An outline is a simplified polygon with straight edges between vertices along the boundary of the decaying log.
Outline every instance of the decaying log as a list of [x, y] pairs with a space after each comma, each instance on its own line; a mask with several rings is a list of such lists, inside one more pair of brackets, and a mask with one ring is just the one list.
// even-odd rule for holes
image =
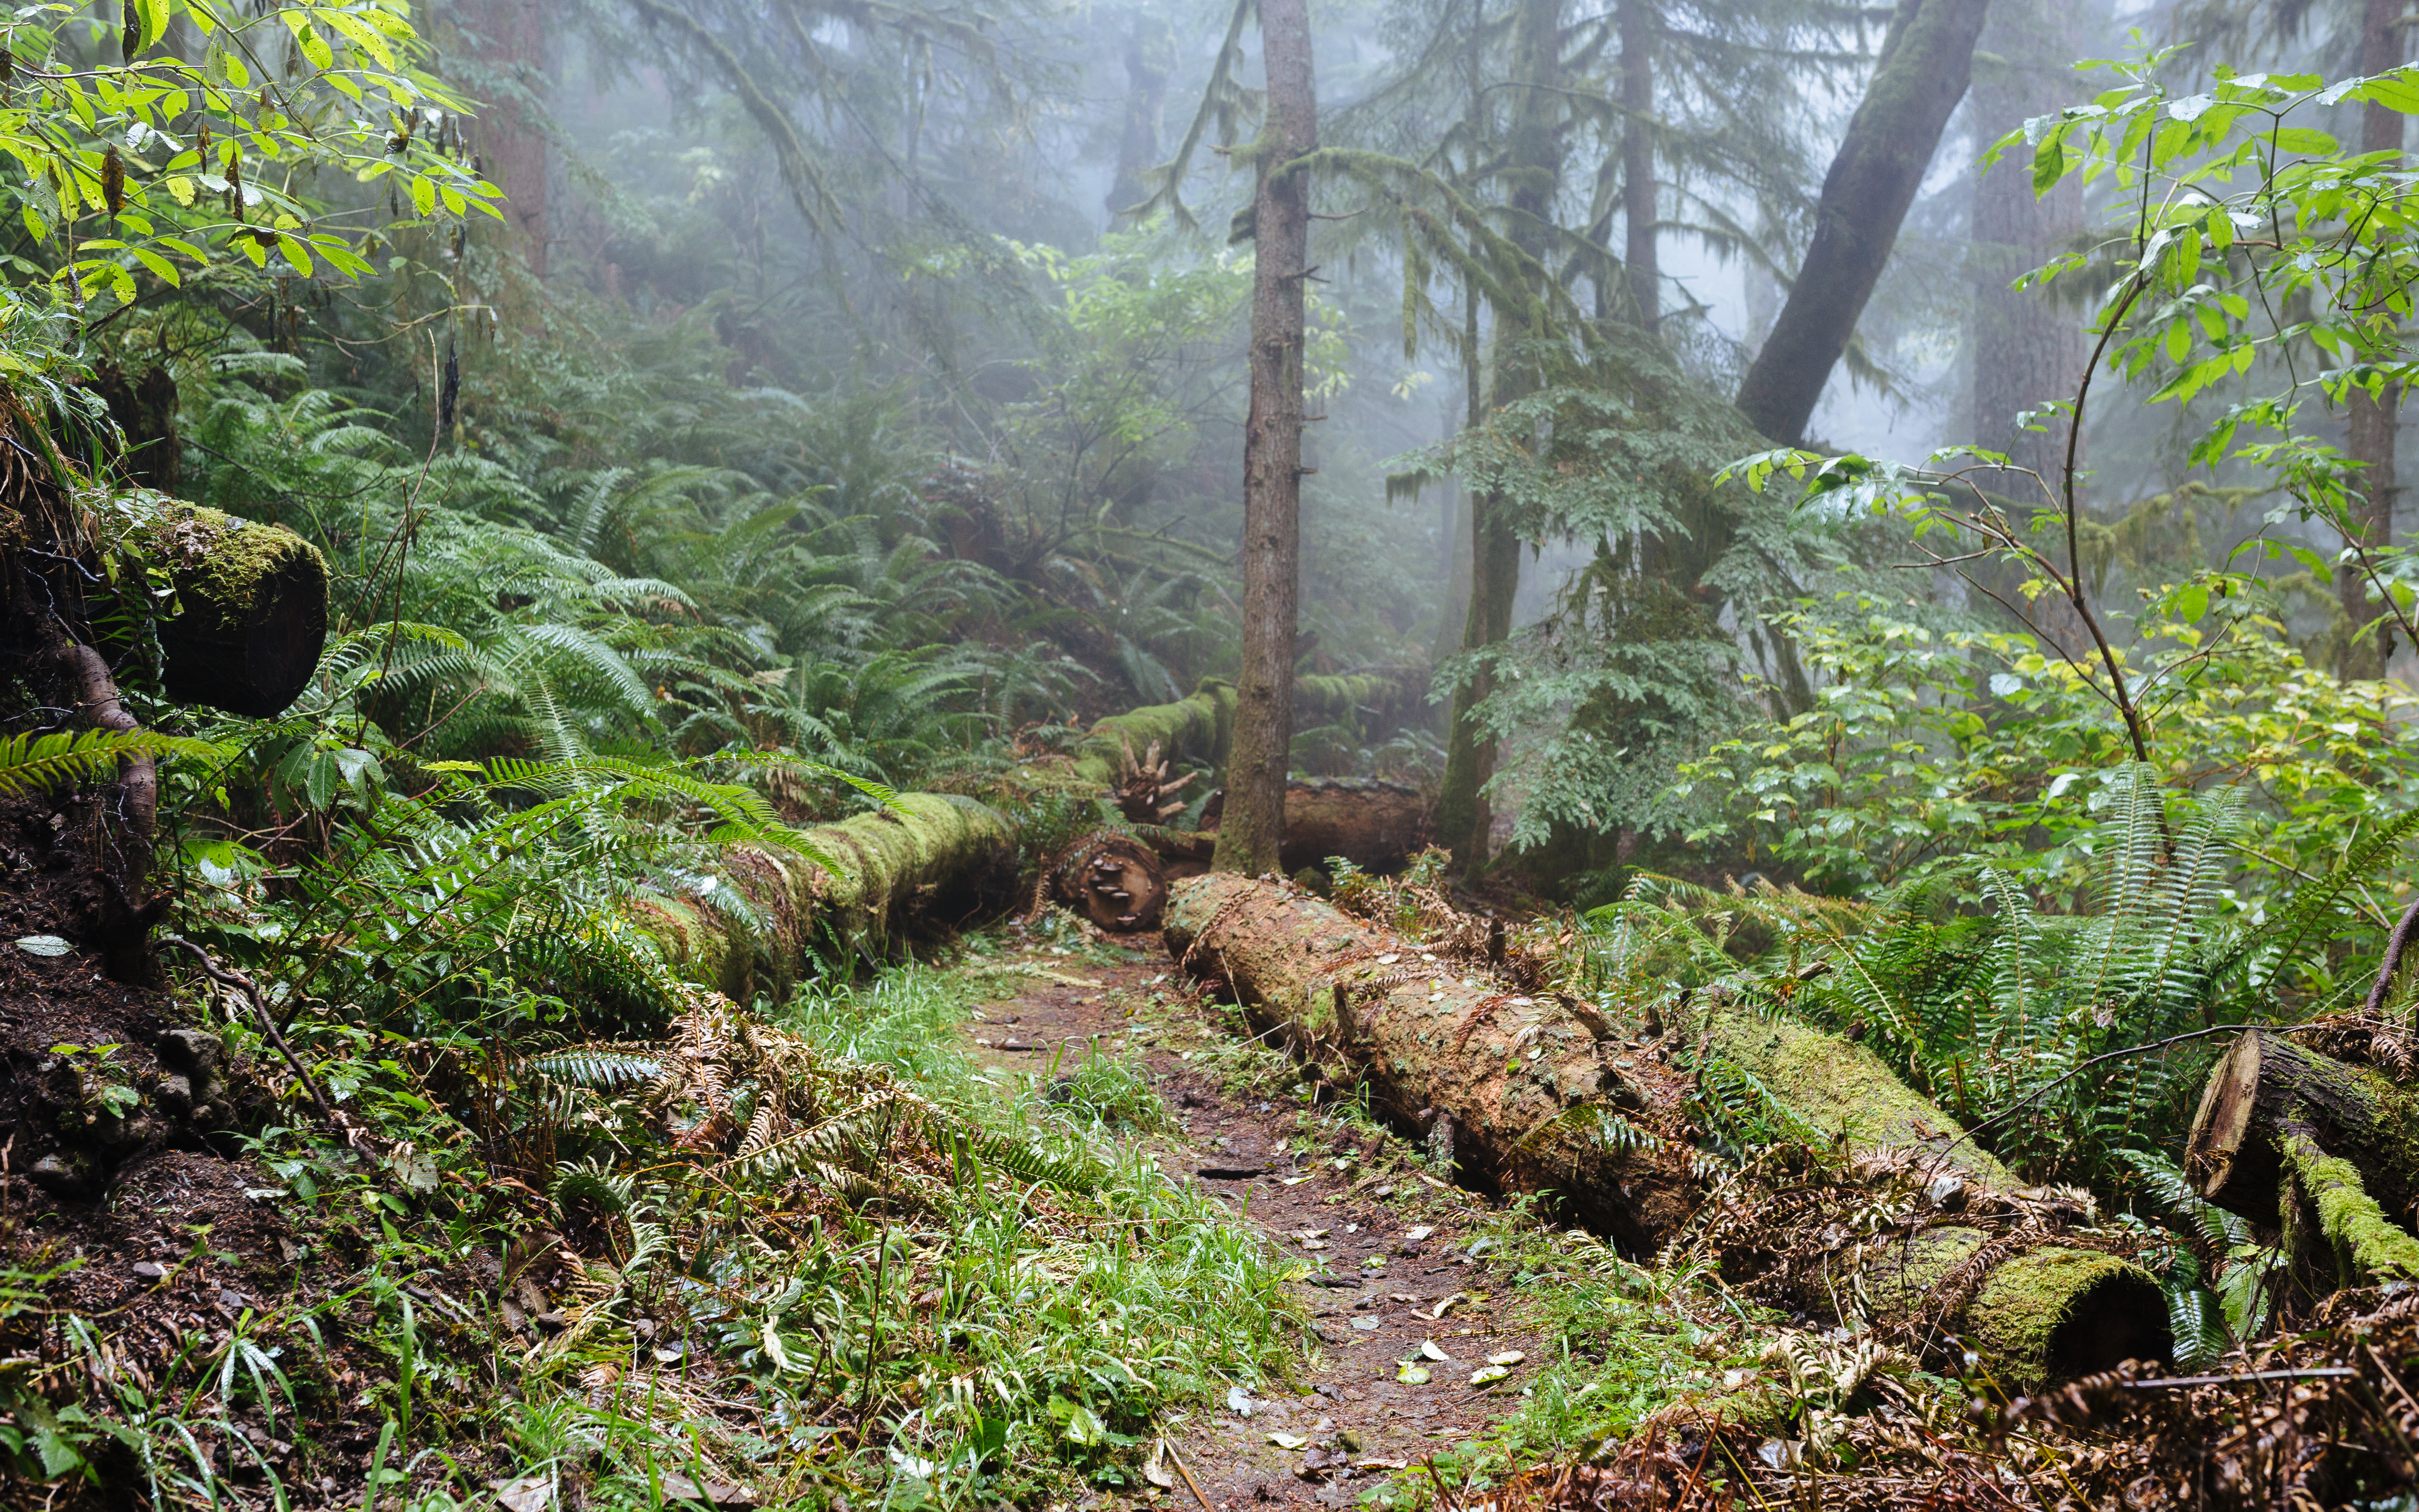
[[1099, 831], [1079, 841], [1045, 868], [1042, 887], [1050, 900], [1084, 912], [1097, 927], [1113, 933], [1157, 928], [1167, 894], [1166, 868], [1157, 853], [1140, 838], [1113, 831]]
[[317, 549], [288, 531], [176, 501], [139, 530], [143, 547], [171, 565], [177, 610], [158, 627], [165, 657], [162, 681], [171, 697], [260, 718], [282, 713], [307, 686], [317, 666], [327, 632], [329, 578], [325, 561]]
[[1102, 718], [1076, 747], [1073, 772], [1082, 784], [1106, 792], [1118, 786], [1122, 765], [1155, 746], [1164, 759], [1217, 769], [1225, 765], [1232, 740], [1236, 701], [1234, 686], [1221, 679], [1207, 679], [1192, 697], [1171, 703], [1148, 706]]
[[1165, 924], [1169, 953], [1192, 971], [1221, 975], [1257, 1018], [1284, 1028], [1312, 1056], [1345, 1059], [1365, 1079], [1378, 1108], [1449, 1145], [1459, 1172], [1485, 1190], [1557, 1193], [1573, 1215], [1639, 1249], [1651, 1249], [1685, 1222], [1694, 1203], [1687, 1161], [1676, 1152], [1605, 1138], [1595, 1112], [1659, 1096], [1673, 1077], [1654, 1049], [1599, 1037], [1604, 1024], [1554, 996], [1507, 992], [1429, 955], [1391, 931], [1348, 916], [1287, 886], [1214, 872], [1173, 884]]
[[2189, 1134], [2184, 1169], [2198, 1194], [2225, 1209], [2266, 1225], [2277, 1223], [2287, 1164], [2286, 1138], [2299, 1134], [2322, 1154], [2350, 1164], [2371, 1196], [2397, 1220], [2409, 1223], [2419, 1190], [2419, 1091], [2399, 1087], [2376, 1072], [2313, 1052], [2273, 1031], [2251, 1028], [2237, 1039], [2208, 1078]]
[[[1427, 842], [1429, 808], [1425, 795], [1414, 784], [1380, 779], [1292, 779], [1287, 784], [1280, 862], [1289, 873], [1340, 856], [1364, 872], [1384, 874], [1401, 870]], [[1223, 805], [1223, 793], [1213, 795], [1203, 810], [1203, 832], [1214, 835]]]
[[[1364, 1080], [1379, 1111], [1449, 1146], [1459, 1174], [1485, 1190], [1551, 1193], [1563, 1211], [1639, 1252], [1652, 1252], [1690, 1226], [1704, 1196], [1687, 1138], [1651, 1132], [1685, 1129], [1696, 1078], [1680, 1064], [1717, 1059], [1753, 1077], [1822, 1143], [1839, 1147], [1921, 1194], [1903, 1246], [1872, 1245], [1801, 1303], [1819, 1312], [1855, 1291], [1873, 1320], [1934, 1342], [1956, 1336], [2016, 1389], [2167, 1350], [2165, 1306], [2155, 1279], [2121, 1258], [2061, 1236], [1998, 1162], [1958, 1138], [1954, 1122], [1859, 1045], [1790, 1020], [1767, 1019], [1732, 1001], [1698, 1002], [1651, 1039], [1625, 1040], [1589, 1005], [1548, 992], [1518, 993], [1284, 884], [1214, 873], [1172, 884], [1165, 935], [1171, 954], [1192, 971], [1223, 976], [1260, 1025], [1287, 1033], [1302, 1053], [1345, 1063]], [[1805, 1235], [1759, 1236], [1784, 1248]]]
[[745, 1003], [760, 991], [778, 995], [803, 972], [817, 948], [834, 946], [846, 952], [876, 957], [913, 928], [948, 929], [1013, 902], [1018, 867], [1013, 825], [994, 809], [957, 795], [912, 794], [900, 796], [901, 812], [872, 812], [803, 832], [815, 848], [840, 864], [837, 875], [797, 852], [746, 844], [724, 851], [725, 874], [740, 906], [717, 909], [714, 893], [639, 898], [632, 905], [635, 921], [661, 949], [676, 973]]

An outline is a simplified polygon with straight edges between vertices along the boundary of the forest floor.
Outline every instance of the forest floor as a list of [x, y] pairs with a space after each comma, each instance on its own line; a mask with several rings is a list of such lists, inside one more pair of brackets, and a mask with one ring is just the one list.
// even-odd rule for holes
[[1415, 1148], [1372, 1124], [1357, 1105], [1322, 1100], [1299, 1083], [1282, 1053], [1235, 1038], [1232, 1011], [1171, 985], [1171, 964], [1156, 935], [1077, 957], [1040, 952], [991, 966], [1019, 987], [977, 1005], [963, 1032], [972, 1054], [992, 1079], [1012, 1087], [1027, 1076], [1042, 1087], [1093, 1056], [1122, 1060], [1157, 1088], [1174, 1112], [1176, 1129], [1157, 1142], [1163, 1168], [1175, 1183], [1199, 1183], [1232, 1205], [1236, 1221], [1299, 1263], [1290, 1283], [1315, 1325], [1294, 1374], [1258, 1396], [1238, 1389], [1221, 1408], [1174, 1428], [1171, 1444], [1180, 1469], [1170, 1495], [1190, 1507], [1194, 1489], [1214, 1512], [1271, 1504], [1353, 1504], [1391, 1475], [1427, 1477], [1432, 1458], [1470, 1458], [1487, 1431], [1521, 1406], [1526, 1377], [1548, 1346], [1508, 1296], [1511, 1277], [1488, 1257], [1497, 1215], [1483, 1200], [1419, 1169]]

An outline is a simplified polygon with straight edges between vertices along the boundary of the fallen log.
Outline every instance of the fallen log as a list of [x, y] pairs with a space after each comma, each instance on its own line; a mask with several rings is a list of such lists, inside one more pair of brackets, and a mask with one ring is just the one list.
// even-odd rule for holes
[[[1006, 817], [985, 804], [952, 795], [911, 794], [899, 796], [899, 810], [876, 811], [802, 832], [815, 850], [838, 864], [836, 872], [800, 852], [758, 845], [734, 845], [723, 851], [724, 873], [710, 889], [679, 897], [644, 896], [631, 903], [634, 921], [658, 947], [676, 975], [746, 1003], [761, 991], [779, 997], [801, 976], [820, 947], [874, 960], [911, 930], [952, 928], [1013, 902], [1018, 867], [1014, 829]], [[716, 897], [726, 883], [734, 897], [726, 902]]]
[[139, 525], [130, 545], [169, 565], [177, 608], [157, 628], [165, 657], [162, 679], [170, 697], [256, 717], [273, 717], [288, 707], [315, 674], [327, 633], [329, 580], [327, 563], [316, 548], [283, 528], [237, 518], [216, 510], [173, 501], [154, 517]]
[[1083, 912], [1097, 927], [1111, 933], [1128, 933], [1158, 927], [1167, 892], [1165, 863], [1141, 837], [1103, 830], [1083, 838], [1044, 867], [1041, 889], [1051, 901]]
[[[1365, 872], [1388, 873], [1401, 870], [1428, 841], [1429, 805], [1425, 795], [1415, 785], [1388, 779], [1296, 779], [1287, 783], [1280, 862], [1288, 873], [1341, 857]], [[1223, 792], [1213, 795], [1203, 810], [1202, 831], [1214, 835], [1223, 809]]]
[[1100, 719], [1074, 748], [1073, 775], [1085, 784], [1104, 792], [1118, 787], [1125, 769], [1155, 746], [1164, 759], [1223, 770], [1231, 746], [1237, 696], [1233, 685], [1222, 679], [1207, 679], [1191, 697], [1170, 703], [1147, 706]]
[[2250, 1028], [2237, 1039], [2209, 1075], [2188, 1136], [2184, 1170], [2199, 1195], [2228, 1211], [2268, 1225], [2277, 1222], [2288, 1166], [2287, 1137], [2300, 1134], [2323, 1155], [2350, 1163], [2374, 1199], [2407, 1221], [2419, 1196], [2419, 1089], [2401, 1088], [2379, 1072], [2306, 1049], [2274, 1031]]
[[[1909, 1189], [1912, 1233], [1899, 1260], [1872, 1245], [1881, 1281], [1863, 1285], [1874, 1320], [1915, 1334], [1959, 1336], [2010, 1383], [2024, 1387], [2166, 1350], [2165, 1317], [2155, 1280], [2121, 1259], [2060, 1237], [2032, 1208], [2005, 1196], [2017, 1183], [1995, 1159], [1958, 1139], [1955, 1123], [1860, 1046], [1790, 1020], [1764, 1017], [1734, 1002], [1698, 1003], [1656, 1035], [1626, 1038], [1586, 1003], [1548, 991], [1512, 992], [1482, 972], [1279, 883], [1213, 873], [1172, 885], [1165, 933], [1170, 953], [1185, 969], [1223, 977], [1260, 1026], [1285, 1034], [1304, 1057], [1338, 1062], [1365, 1085], [1374, 1107], [1395, 1123], [1423, 1129], [1462, 1177], [1482, 1190], [1549, 1194], [1559, 1210], [1639, 1253], [1654, 1251], [1689, 1228], [1704, 1197], [1688, 1107], [1714, 1067], [1750, 1079], [1822, 1143], [1884, 1166]], [[1764, 1235], [1786, 1246], [1806, 1235]]]

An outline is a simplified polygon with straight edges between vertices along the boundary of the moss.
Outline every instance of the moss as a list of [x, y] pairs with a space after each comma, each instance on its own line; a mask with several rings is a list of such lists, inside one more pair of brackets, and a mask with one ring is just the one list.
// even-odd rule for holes
[[2336, 1254], [2343, 1271], [2365, 1281], [2419, 1280], [2419, 1241], [2391, 1222], [2376, 1200], [2367, 1194], [2359, 1173], [2349, 1162], [2325, 1154], [2306, 1134], [2296, 1132], [2286, 1134], [2282, 1149], [2288, 1165], [2317, 1211], [2319, 1227]]
[[249, 614], [260, 583], [299, 567], [324, 582], [329, 575], [325, 560], [316, 548], [284, 528], [247, 520], [204, 506], [175, 501], [139, 530], [128, 544], [145, 553], [166, 561], [173, 568], [179, 595], [201, 598], [219, 615], [239, 621]]
[[1231, 684], [1210, 678], [1190, 698], [1172, 703], [1151, 705], [1102, 718], [1078, 747], [1074, 770], [1080, 778], [1102, 788], [1114, 787], [1128, 749], [1139, 761], [1156, 742], [1163, 758], [1176, 756], [1223, 770], [1231, 747], [1236, 693]]
[[1985, 1237], [1979, 1229], [1958, 1226], [1930, 1227], [1868, 1257], [1858, 1275], [1865, 1300], [1875, 1317], [1904, 1318], [1914, 1314], [1935, 1285], [1981, 1247]]
[[[1959, 1125], [1936, 1105], [1908, 1087], [1877, 1057], [1853, 1042], [1787, 1019], [1764, 1019], [1743, 1008], [1729, 1006], [1713, 1010], [1706, 1021], [1722, 1054], [1759, 1080], [1803, 1119], [1827, 1134], [1844, 1134], [1851, 1147], [1859, 1149], [1893, 1146], [1948, 1149]], [[1995, 1158], [1967, 1142], [1953, 1148], [1955, 1165], [1989, 1184], [2007, 1188], [2019, 1184]]]
[[2162, 1297], [2154, 1277], [2117, 1257], [2092, 1250], [2047, 1246], [2015, 1257], [1995, 1268], [1965, 1310], [1965, 1340], [2004, 1385], [2026, 1392], [2037, 1391], [2061, 1374], [2062, 1356], [2088, 1349], [2088, 1342], [2068, 1338], [2078, 1306], [2113, 1285], [2140, 1292], [2142, 1304], [2158, 1309]]

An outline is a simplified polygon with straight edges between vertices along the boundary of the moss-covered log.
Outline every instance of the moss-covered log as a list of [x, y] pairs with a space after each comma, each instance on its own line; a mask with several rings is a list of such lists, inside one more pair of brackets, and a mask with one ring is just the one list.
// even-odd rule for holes
[[1173, 884], [1165, 933], [1171, 954], [1195, 971], [1222, 975], [1263, 1026], [1289, 1033], [1301, 1051], [1343, 1061], [1366, 1081], [1375, 1104], [1396, 1120], [1423, 1124], [1474, 1185], [1497, 1191], [1551, 1192], [1563, 1210], [1637, 1250], [1653, 1250], [1683, 1229], [1703, 1196], [1693, 1172], [1694, 1149], [1645, 1131], [1684, 1125], [1696, 1076], [1672, 1062], [1676, 1046], [1702, 1067], [1716, 1060], [1750, 1076], [1815, 1136], [1928, 1187], [1946, 1175], [1969, 1217], [1915, 1232], [1903, 1245], [1869, 1244], [1836, 1273], [1832, 1295], [1806, 1300], [1818, 1312], [1854, 1290], [1873, 1320], [1920, 1334], [1956, 1335], [2016, 1389], [2166, 1352], [2165, 1310], [2156, 1281], [2137, 1267], [2096, 1249], [2066, 1246], [2001, 1196], [2018, 1184], [1995, 1159], [1956, 1138], [1954, 1122], [1860, 1046], [1797, 1023], [1763, 1017], [1732, 1002], [1701, 1006], [1651, 1040], [1623, 1040], [1589, 1006], [1548, 993], [1513, 993], [1286, 885], [1214, 873]]
[[2356, 1169], [2367, 1194], [2393, 1214], [2408, 1220], [2419, 1196], [2419, 1090], [2397, 1086], [2376, 1072], [2313, 1052], [2274, 1032], [2249, 1028], [2234, 1042], [2208, 1078], [2189, 1135], [2184, 1169], [2199, 1194], [2220, 1206], [2266, 1225], [2278, 1221], [2288, 1135], [2304, 1134], [2316, 1149]]
[[[1428, 841], [1429, 806], [1425, 795], [1413, 784], [1379, 779], [1297, 779], [1287, 783], [1280, 860], [1287, 872], [1321, 865], [1339, 856], [1363, 871], [1384, 873], [1399, 871]], [[1203, 829], [1214, 832], [1222, 816], [1220, 797], [1214, 795], [1203, 813]]]
[[[1687, 1099], [1689, 1081], [1666, 1062], [1668, 1040], [1621, 1041], [1590, 1007], [1549, 994], [1511, 992], [1441, 961], [1391, 931], [1350, 917], [1287, 886], [1216, 873], [1174, 883], [1165, 930], [1170, 951], [1195, 970], [1223, 974], [1243, 1002], [1310, 1046], [1348, 1058], [1384, 1106], [1405, 1119], [1422, 1110], [1449, 1120], [1456, 1163], [1479, 1185], [1495, 1190], [1555, 1191], [1575, 1214], [1643, 1249], [1660, 1242], [1685, 1222], [1694, 1203], [1687, 1159], [1607, 1134], [1605, 1116]], [[1805, 1088], [1804, 1119], [1860, 1149], [1928, 1146], [1985, 1184], [2013, 1184], [1997, 1163], [1967, 1147], [1946, 1150], [1954, 1123], [1857, 1045], [1800, 1026], [1766, 1021], [1739, 1010], [1715, 1010], [1690, 1029], [1783, 1095]]]
[[[725, 853], [725, 877], [712, 891], [677, 898], [646, 897], [632, 905], [639, 928], [658, 944], [677, 973], [746, 1003], [759, 991], [784, 992], [814, 950], [833, 948], [872, 957], [913, 928], [953, 928], [1011, 902], [1018, 866], [1014, 829], [1000, 812], [972, 799], [948, 795], [913, 794], [900, 797], [901, 812], [879, 811], [804, 831], [815, 848], [840, 865], [837, 875], [800, 853], [756, 846], [734, 846]], [[736, 898], [715, 896], [726, 884]]]
[[1223, 768], [1231, 747], [1237, 695], [1231, 683], [1210, 678], [1190, 697], [1178, 702], [1147, 706], [1100, 719], [1075, 749], [1074, 773], [1085, 784], [1102, 790], [1117, 787], [1126, 764], [1142, 759], [1155, 743], [1163, 757], [1214, 769]]
[[163, 682], [171, 697], [254, 717], [269, 717], [284, 711], [310, 683], [328, 632], [328, 566], [317, 549], [289, 531], [174, 501], [137, 530], [137, 547], [170, 566], [177, 610], [158, 627], [165, 657]]
[[1959, 1224], [1938, 1224], [1859, 1252], [1835, 1268], [1830, 1297], [1859, 1296], [1869, 1316], [1885, 1324], [1952, 1335], [1980, 1358], [2004, 1388], [2030, 1393], [2054, 1381], [2098, 1373], [2128, 1360], [2164, 1358], [2172, 1349], [2165, 1297], [2156, 1278], [2137, 1265], [2098, 1249], [2042, 1242], [2038, 1232], [1996, 1242], [1985, 1228]]
[[2328, 1270], [2344, 1285], [2373, 1285], [2395, 1281], [2419, 1281], [2419, 1239], [2393, 1224], [2350, 1162], [2326, 1154], [2305, 1130], [2288, 1130], [2280, 1139], [2284, 1165], [2293, 1180], [2295, 1196], [2307, 1204], [2316, 1233], [2330, 1248]]

